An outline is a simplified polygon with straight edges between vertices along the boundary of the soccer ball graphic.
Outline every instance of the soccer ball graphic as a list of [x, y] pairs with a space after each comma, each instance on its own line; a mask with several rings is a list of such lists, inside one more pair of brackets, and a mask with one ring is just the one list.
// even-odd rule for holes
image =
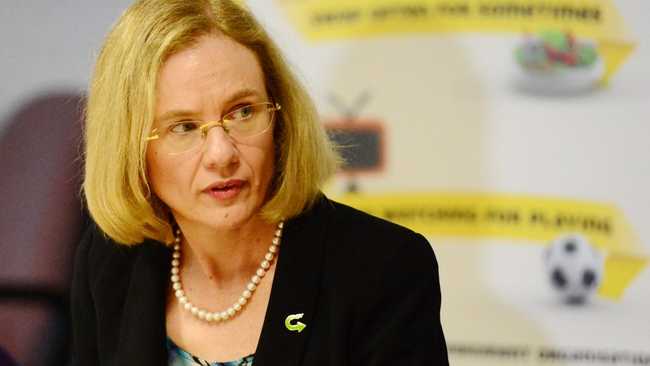
[[586, 303], [596, 291], [602, 281], [604, 261], [602, 256], [581, 234], [567, 234], [557, 238], [545, 249], [544, 256], [545, 267], [552, 287], [564, 303], [578, 305]]

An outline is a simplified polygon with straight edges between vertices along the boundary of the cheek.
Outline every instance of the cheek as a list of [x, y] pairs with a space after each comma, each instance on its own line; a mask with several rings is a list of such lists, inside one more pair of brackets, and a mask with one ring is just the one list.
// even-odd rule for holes
[[264, 178], [265, 182], [264, 183], [268, 185], [272, 180], [275, 170], [275, 151], [272, 138], [267, 143], [265, 147], [261, 152], [260, 163], [260, 169]]
[[270, 144], [264, 143], [259, 146], [249, 150], [246, 154], [249, 165], [255, 178], [255, 186], [261, 189], [267, 189], [273, 178], [274, 172], [275, 160], [273, 148]]
[[268, 185], [270, 185], [273, 179], [274, 171], [274, 160], [272, 156], [265, 157], [265, 160], [263, 161], [261, 170], [263, 171], [262, 176], [263, 174], [264, 183], [267, 187], [268, 189]]
[[158, 154], [156, 152], [148, 151], [146, 157], [146, 169], [148, 182], [155, 194], [159, 194], [159, 190], [158, 188], [160, 180], [161, 182], [160, 176], [164, 169], [160, 166]]
[[149, 182], [154, 192], [163, 200], [164, 193], [170, 190], [176, 180], [174, 175], [177, 170], [173, 166], [172, 162], [163, 155], [154, 150], [147, 153], [147, 171]]

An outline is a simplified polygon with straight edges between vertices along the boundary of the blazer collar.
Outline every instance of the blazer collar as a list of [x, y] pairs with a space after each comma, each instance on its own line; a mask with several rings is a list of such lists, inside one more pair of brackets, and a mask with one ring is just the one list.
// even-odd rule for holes
[[138, 246], [138, 252], [128, 277], [130, 281], [125, 300], [119, 341], [114, 365], [140, 366], [145, 365], [167, 365], [165, 318], [167, 290], [171, 263], [171, 249], [157, 242], [148, 241]]
[[[300, 365], [306, 341], [310, 334], [310, 325], [315, 313], [319, 293], [324, 255], [324, 245], [328, 217], [327, 212], [330, 202], [323, 196], [310, 211], [287, 222], [284, 231], [271, 293], [259, 342], [255, 355], [255, 366], [288, 365], [286, 366]], [[307, 326], [301, 331], [288, 329], [285, 323], [288, 316], [303, 314], [300, 319], [289, 320], [291, 324], [302, 323]]]

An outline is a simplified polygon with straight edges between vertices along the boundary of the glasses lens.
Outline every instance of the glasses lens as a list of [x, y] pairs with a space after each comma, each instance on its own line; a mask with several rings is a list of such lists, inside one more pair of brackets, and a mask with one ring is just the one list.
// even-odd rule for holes
[[162, 136], [162, 142], [169, 153], [174, 154], [181, 153], [192, 149], [200, 144], [202, 140], [200, 125], [200, 122], [196, 121], [182, 121], [168, 126], [163, 132]]
[[240, 138], [253, 136], [264, 132], [271, 124], [273, 114], [275, 109], [271, 103], [262, 103], [258, 104], [248, 105], [226, 114], [223, 119], [224, 121], [224, 125], [233, 138]]

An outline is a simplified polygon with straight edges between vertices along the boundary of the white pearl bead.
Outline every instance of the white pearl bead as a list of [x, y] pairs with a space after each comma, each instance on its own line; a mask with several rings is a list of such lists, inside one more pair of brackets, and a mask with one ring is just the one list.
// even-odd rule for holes
[[269, 247], [269, 252], [272, 253], [276, 253], [278, 250], [278, 246], [276, 245], [271, 245], [273, 246]]
[[180, 304], [185, 305], [188, 301], [187, 297], [186, 296], [182, 296], [178, 298]]
[[174, 282], [174, 283], [179, 282], [180, 279], [178, 275], [175, 274], [171, 276], [171, 281]]
[[242, 297], [247, 298], [245, 299], [249, 299], [252, 295], [251, 291], [247, 290], [245, 290], [242, 295]]
[[256, 290], [257, 286], [253, 283], [248, 283], [247, 285], [247, 289], [252, 292]]
[[265, 260], [263, 262], [262, 260], [261, 266], [262, 268], [267, 269], [271, 266], [270, 265], [269, 261]]
[[275, 231], [275, 237], [281, 237], [282, 233], [282, 230], [279, 229]]
[[171, 269], [171, 273], [174, 274], [179, 274], [179, 269], [178, 267], [174, 267]]
[[182, 290], [182, 286], [181, 286], [180, 282], [174, 282], [173, 285], [173, 289], [179, 291], [177, 290]]
[[247, 299], [243, 297], [240, 297], [240, 299], [238, 301], [239, 304], [243, 306], [244, 305], [247, 303]]
[[199, 310], [196, 306], [192, 305], [191, 310], [190, 310], [192, 314], [197, 315]]
[[177, 251], [175, 251], [172, 256], [173, 256], [174, 259], [176, 259], [180, 258], [180, 253]]
[[227, 311], [227, 312], [230, 317], [234, 316], [236, 312], [233, 308], [229, 308]]
[[277, 237], [275, 237], [272, 241], [273, 244], [275, 245], [279, 245], [280, 239]]
[[220, 313], [220, 318], [223, 320], [227, 320], [229, 317], [228, 313], [224, 311]]
[[204, 310], [199, 310], [197, 314], [200, 319], [205, 319], [206, 315], [206, 311]]
[[183, 305], [183, 306], [185, 310], [191, 311], [192, 305], [189, 301], [187, 302]]
[[211, 313], [207, 313], [205, 316], [205, 320], [209, 322], [212, 322], [214, 318], [213, 314]]
[[240, 311], [242, 308], [242, 306], [238, 303], [236, 303], [233, 307], [236, 311]]
[[256, 271], [257, 276], [262, 277], [266, 274], [266, 271], [264, 269], [260, 268]]
[[180, 249], [180, 245], [176, 244], [175, 244], [173, 248], [175, 251], [179, 251]]
[[278, 224], [278, 228], [282, 229], [284, 226], [284, 221], [282, 221]]
[[174, 267], [178, 267], [180, 263], [178, 259], [173, 259], [172, 262], [172, 266]]
[[261, 282], [261, 278], [259, 276], [255, 275], [251, 278], [251, 282], [257, 285]]
[[268, 253], [265, 255], [265, 259], [269, 261], [272, 261], [274, 257], [273, 253]]
[[184, 294], [183, 290], [179, 289], [175, 291], [175, 296], [178, 298], [182, 297]]

